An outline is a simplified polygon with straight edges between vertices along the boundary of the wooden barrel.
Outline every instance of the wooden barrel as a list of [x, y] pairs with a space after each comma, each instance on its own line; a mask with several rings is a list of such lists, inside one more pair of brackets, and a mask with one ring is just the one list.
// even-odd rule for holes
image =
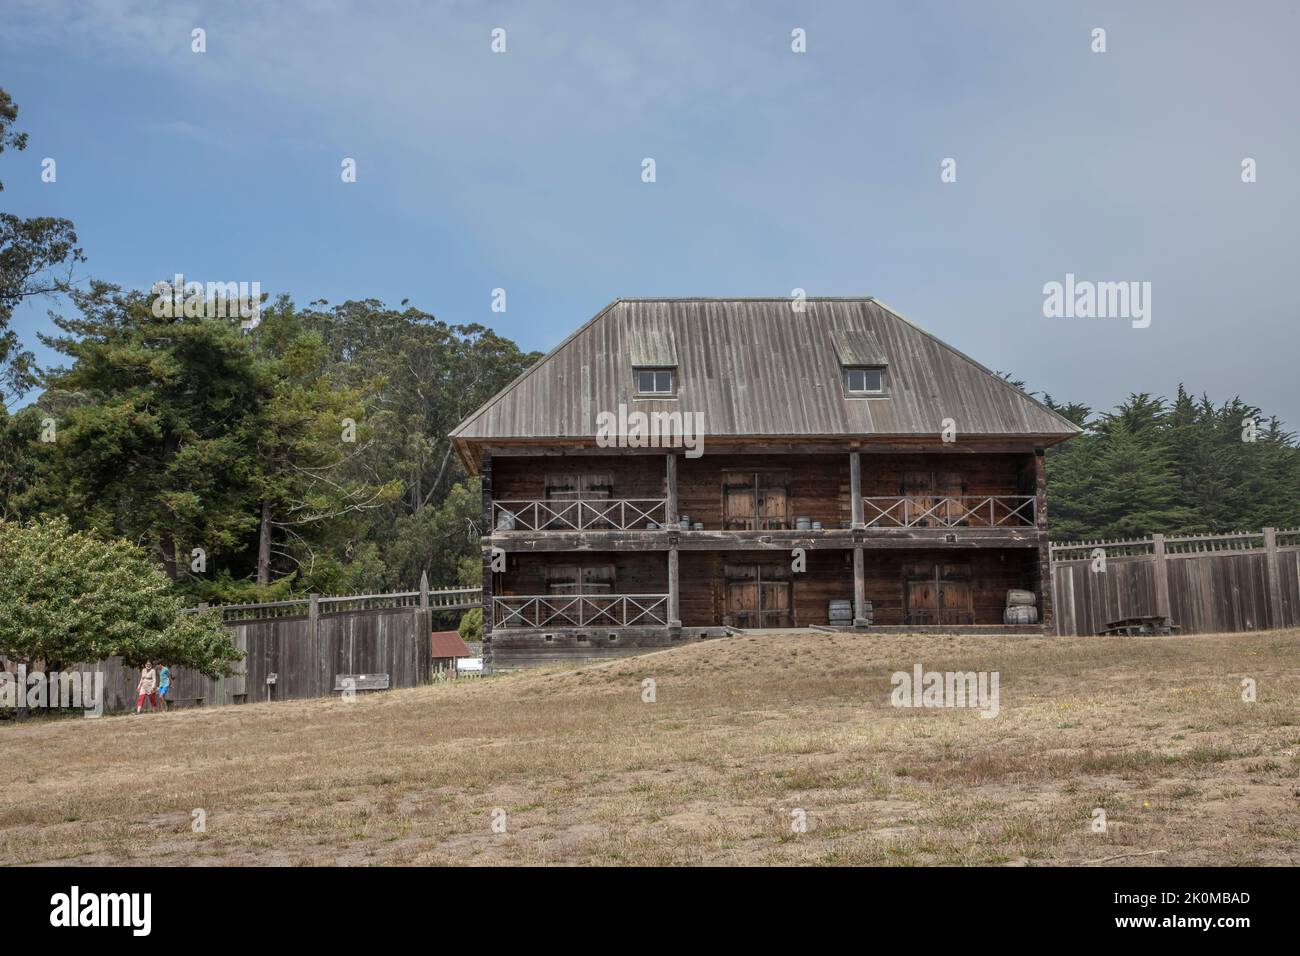
[[1010, 625], [1032, 625], [1038, 623], [1038, 612], [1036, 607], [1027, 605], [1015, 605], [1006, 608], [1004, 614], [1004, 623]]
[[851, 623], [853, 619], [853, 610], [852, 601], [848, 600], [833, 600], [829, 602], [828, 615], [829, 621], [833, 623]]
[[812, 529], [812, 520], [808, 517], [796, 517], [796, 530], [803, 531], [807, 531]]
[[1007, 607], [1019, 606], [1035, 606], [1037, 602], [1037, 598], [1036, 593], [1028, 590], [1012, 589], [1007, 591], [1006, 604]]

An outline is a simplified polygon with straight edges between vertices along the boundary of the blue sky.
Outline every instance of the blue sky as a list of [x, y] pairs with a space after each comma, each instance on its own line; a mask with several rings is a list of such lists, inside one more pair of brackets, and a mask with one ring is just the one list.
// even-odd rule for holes
[[[783, 3], [225, 3], [0, 1], [0, 83], [17, 101], [30, 148], [0, 157], [4, 211], [72, 217], [89, 258], [84, 273], [139, 288], [182, 271], [189, 279], [251, 281], [299, 300], [406, 299], [448, 321], [487, 323], [528, 348], [546, 350], [617, 295], [873, 295], [990, 367], [1013, 372], [1036, 390], [1106, 408], [1134, 389], [1171, 395], [1180, 380], [1220, 401], [1238, 394], [1300, 427], [1296, 270], [1300, 6], [1293, 3]], [[1088, 280], [1152, 282], [1151, 327], [1136, 330], [1127, 319], [1045, 319], [1043, 285], [1069, 274]], [[30, 347], [51, 303], [23, 308], [15, 325]], [[340, 181], [342, 158], [357, 159], [358, 182]], [[57, 183], [40, 182], [42, 158], [57, 160]], [[507, 312], [490, 312], [493, 288], [507, 289]], [[1241, 182], [1242, 158], [1256, 159], [1258, 182]], [[505, 28], [507, 53], [491, 53], [490, 32]], [[940, 182], [940, 162], [956, 159], [957, 182]], [[206, 30], [207, 53], [190, 52], [193, 28]], [[793, 28], [807, 31], [807, 53], [790, 51]], [[656, 159], [657, 182], [641, 182], [642, 158]], [[1106, 53], [1091, 52], [1091, 30], [1106, 29]]]

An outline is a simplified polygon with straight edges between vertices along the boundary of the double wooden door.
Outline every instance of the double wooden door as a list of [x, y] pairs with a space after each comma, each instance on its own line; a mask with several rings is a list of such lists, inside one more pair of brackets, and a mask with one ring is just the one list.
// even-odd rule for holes
[[789, 472], [755, 471], [725, 473], [723, 486], [724, 528], [728, 530], [764, 530], [785, 529], [790, 527], [789, 503]]
[[973, 597], [970, 564], [942, 562], [938, 563], [920, 563], [905, 566], [905, 615], [907, 624], [974, 624]]
[[727, 565], [725, 569], [727, 596], [727, 614], [733, 626], [741, 628], [776, 628], [793, 626], [791, 603], [791, 583], [789, 570], [785, 565], [767, 564]]
[[908, 517], [923, 516], [909, 521], [910, 525], [925, 527], [951, 526], [960, 523], [964, 516], [964, 509], [960, 500], [963, 494], [963, 478], [961, 473], [946, 471], [915, 471], [905, 473], [903, 493], [908, 499]]

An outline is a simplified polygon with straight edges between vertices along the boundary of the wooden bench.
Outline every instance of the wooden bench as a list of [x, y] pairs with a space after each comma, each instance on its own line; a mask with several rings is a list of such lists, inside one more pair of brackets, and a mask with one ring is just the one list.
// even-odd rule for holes
[[389, 689], [390, 683], [389, 675], [385, 673], [380, 674], [335, 674], [334, 691], [344, 691], [348, 690], [359, 691], [382, 690]]
[[1171, 624], [1168, 616], [1158, 615], [1144, 615], [1131, 617], [1109, 622], [1099, 635], [1110, 636], [1168, 635], [1180, 629], [1178, 625]]

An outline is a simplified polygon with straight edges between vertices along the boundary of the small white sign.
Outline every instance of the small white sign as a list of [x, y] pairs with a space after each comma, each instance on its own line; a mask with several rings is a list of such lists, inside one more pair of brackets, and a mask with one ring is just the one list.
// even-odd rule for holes
[[481, 673], [483, 670], [483, 661], [481, 657], [475, 658], [460, 658], [457, 662], [457, 670], [463, 673], [472, 672]]

